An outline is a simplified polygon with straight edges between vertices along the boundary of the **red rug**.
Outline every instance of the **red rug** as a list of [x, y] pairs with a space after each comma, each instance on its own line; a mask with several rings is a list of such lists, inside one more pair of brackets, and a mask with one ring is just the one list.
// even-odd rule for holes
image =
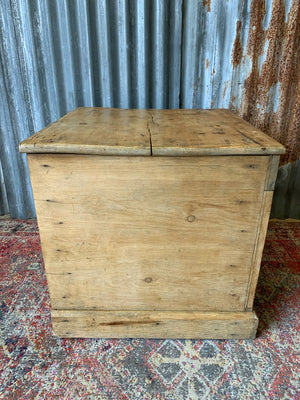
[[213, 399], [300, 399], [299, 388], [300, 373], [299, 364], [299, 330], [300, 224], [296, 222], [270, 221], [256, 297], [255, 309], [260, 319], [258, 337], [254, 340], [142, 340], [62, 339], [52, 336], [50, 317], [50, 305], [36, 222], [31, 220], [0, 220], [0, 270], [1, 274], [0, 291], [1, 344], [0, 353], [0, 398], [5, 400], [38, 399], [95, 399], [99, 400], [138, 399], [150, 400]]

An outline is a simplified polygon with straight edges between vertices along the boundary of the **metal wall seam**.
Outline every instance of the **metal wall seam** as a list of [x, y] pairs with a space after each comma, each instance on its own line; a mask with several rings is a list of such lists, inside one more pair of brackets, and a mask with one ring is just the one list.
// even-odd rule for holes
[[75, 25], [73, 20], [70, 19], [69, 1], [54, 0], [53, 4], [50, 8], [52, 16], [52, 21], [55, 21], [53, 32], [53, 40], [59, 45], [54, 47], [56, 51], [55, 56], [57, 60], [56, 65], [56, 73], [58, 78], [58, 82], [60, 86], [60, 96], [62, 97], [63, 109], [67, 112], [73, 109], [76, 105], [77, 101], [75, 87], [75, 67], [73, 55], [75, 50], [74, 44], [75, 40]]
[[106, 1], [94, 1], [89, 3], [90, 7], [90, 40], [92, 51], [92, 69], [94, 97], [94, 104], [104, 107], [114, 107], [112, 73], [112, 64], [110, 52], [110, 28], [109, 30], [110, 19], [108, 15], [108, 11]]
[[[133, 108], [149, 108], [149, 53], [147, 44], [149, 43], [149, 5], [147, 1], [143, 0], [136, 0], [131, 3], [131, 18], [130, 22], [133, 26], [133, 39], [131, 44], [133, 53], [132, 60], [132, 92]], [[137, 19], [134, 19], [133, 15], [137, 15]]]
[[163, 2], [159, 0], [153, 0], [151, 4], [151, 20], [151, 35], [152, 39], [150, 42], [151, 46], [150, 47], [151, 54], [150, 71], [152, 80], [151, 89], [151, 109], [154, 105], [158, 108], [167, 108], [167, 92], [163, 81], [166, 79], [166, 71], [168, 56], [166, 46], [168, 42], [168, 36], [166, 28], [167, 19], [166, 10], [166, 4], [169, 1]]
[[170, 11], [168, 26], [169, 42], [169, 59], [166, 74], [168, 78], [168, 103], [166, 108], [175, 109], [180, 108], [180, 96], [181, 78], [182, 36], [182, 6], [183, 8], [182, 0], [173, 0], [171, 4]]
[[181, 77], [182, 75], [181, 84], [181, 108], [193, 108], [194, 103], [195, 91], [198, 88], [195, 84], [195, 78], [197, 82], [195, 74], [195, 69], [200, 59], [199, 51], [197, 46], [200, 39], [197, 40], [199, 36], [198, 27], [199, 26], [198, 21], [200, 12], [199, 9], [201, 6], [197, 0], [183, 1], [183, 21], [182, 44], [182, 66]]
[[73, 45], [74, 51], [73, 55], [74, 59], [73, 61], [75, 66], [75, 81], [77, 104], [83, 106], [93, 106], [94, 102], [92, 70], [91, 66], [92, 61], [91, 53], [90, 32], [88, 0], [75, 0], [70, 4], [71, 6], [70, 19], [74, 20], [76, 28], [75, 39]]
[[32, 22], [32, 51], [36, 61], [37, 69], [34, 73], [35, 78], [30, 86], [30, 90], [36, 95], [41, 97], [41, 105], [39, 110], [35, 110], [32, 116], [33, 121], [36, 119], [35, 114], [39, 115], [41, 119], [41, 125], [34, 129], [38, 130], [59, 118], [61, 114], [65, 112], [65, 108], [62, 103], [63, 99], [61, 92], [61, 88], [58, 82], [58, 76], [56, 69], [57, 59], [55, 55], [54, 49], [58, 44], [53, 38], [52, 32], [53, 18], [48, 1], [42, 0], [33, 0], [29, 2], [30, 8], [30, 18]]
[[113, 76], [117, 78], [115, 88], [115, 105], [121, 108], [131, 108], [131, 76], [130, 72], [131, 68], [130, 63], [130, 55], [129, 24], [129, 12], [128, 8], [129, 4], [126, 0], [117, 0], [110, 3], [111, 16], [113, 23], [112, 28], [114, 34], [110, 36], [115, 38], [115, 47], [113, 48], [111, 53], [113, 61]]

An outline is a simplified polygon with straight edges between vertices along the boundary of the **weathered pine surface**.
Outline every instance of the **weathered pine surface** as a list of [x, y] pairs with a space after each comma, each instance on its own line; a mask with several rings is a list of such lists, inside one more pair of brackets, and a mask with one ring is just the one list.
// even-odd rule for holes
[[246, 299], [246, 292], [264, 188], [265, 175], [268, 167], [268, 157], [243, 156], [229, 157], [156, 157], [97, 157], [85, 155], [30, 155], [29, 159], [44, 256], [53, 308], [62, 308], [110, 310], [114, 303], [114, 309], [155, 310], [197, 310], [243, 311]]
[[80, 108], [20, 144], [21, 151], [29, 152], [28, 158], [52, 307], [52, 321], [55, 334], [68, 337], [238, 338], [254, 338], [258, 320], [252, 310], [280, 154], [285, 150], [282, 146], [239, 118], [225, 110], [141, 110], [91, 109]]
[[78, 108], [64, 116], [41, 131], [33, 135], [20, 144], [20, 151], [28, 153], [72, 153], [87, 154], [110, 155], [142, 155], [146, 156], [151, 154], [149, 135], [145, 119], [148, 115], [147, 111], [143, 110], [130, 110], [103, 108]]
[[257, 154], [284, 154], [284, 147], [268, 136], [231, 112], [223, 109], [209, 110], [134, 110], [103, 108], [78, 108], [24, 141], [20, 145], [20, 151], [27, 153], [70, 153], [108, 155], [147, 155], [188, 156], [213, 155]]
[[179, 311], [128, 311], [124, 312], [120, 311], [106, 311], [102, 312], [96, 311], [53, 310], [52, 315], [52, 324], [57, 335], [63, 337], [114, 337], [118, 338], [127, 337], [133, 337], [170, 338], [178, 339], [185, 338], [202, 338], [207, 339], [211, 338], [222, 339], [254, 339], [256, 332], [258, 323], [258, 319], [254, 313], [250, 312], [241, 312], [237, 313], [227, 312], [201, 312], [193, 311], [189, 312]]

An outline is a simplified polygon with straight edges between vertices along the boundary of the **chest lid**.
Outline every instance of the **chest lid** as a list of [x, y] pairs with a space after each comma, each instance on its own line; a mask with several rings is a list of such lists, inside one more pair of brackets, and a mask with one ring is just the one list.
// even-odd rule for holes
[[283, 146], [239, 117], [225, 109], [201, 110], [196, 109], [184, 110], [161, 110], [151, 109], [147, 110], [135, 109], [95, 108], [83, 107], [76, 109], [22, 142], [20, 146], [20, 151], [26, 153], [60, 153], [139, 156], [191, 156], [214, 155], [271, 154], [282, 154], [286, 151]]

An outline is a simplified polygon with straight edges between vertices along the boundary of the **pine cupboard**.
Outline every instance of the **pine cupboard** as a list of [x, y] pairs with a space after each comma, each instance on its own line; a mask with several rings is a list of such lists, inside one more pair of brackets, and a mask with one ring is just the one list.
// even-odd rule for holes
[[208, 110], [132, 110], [105, 108], [78, 108], [21, 143], [20, 151], [27, 154], [52, 308], [52, 322], [54, 334], [61, 337], [85, 337], [202, 338], [255, 338], [258, 320], [253, 310], [253, 305], [280, 154], [284, 153], [284, 147], [231, 112], [222, 109]]

